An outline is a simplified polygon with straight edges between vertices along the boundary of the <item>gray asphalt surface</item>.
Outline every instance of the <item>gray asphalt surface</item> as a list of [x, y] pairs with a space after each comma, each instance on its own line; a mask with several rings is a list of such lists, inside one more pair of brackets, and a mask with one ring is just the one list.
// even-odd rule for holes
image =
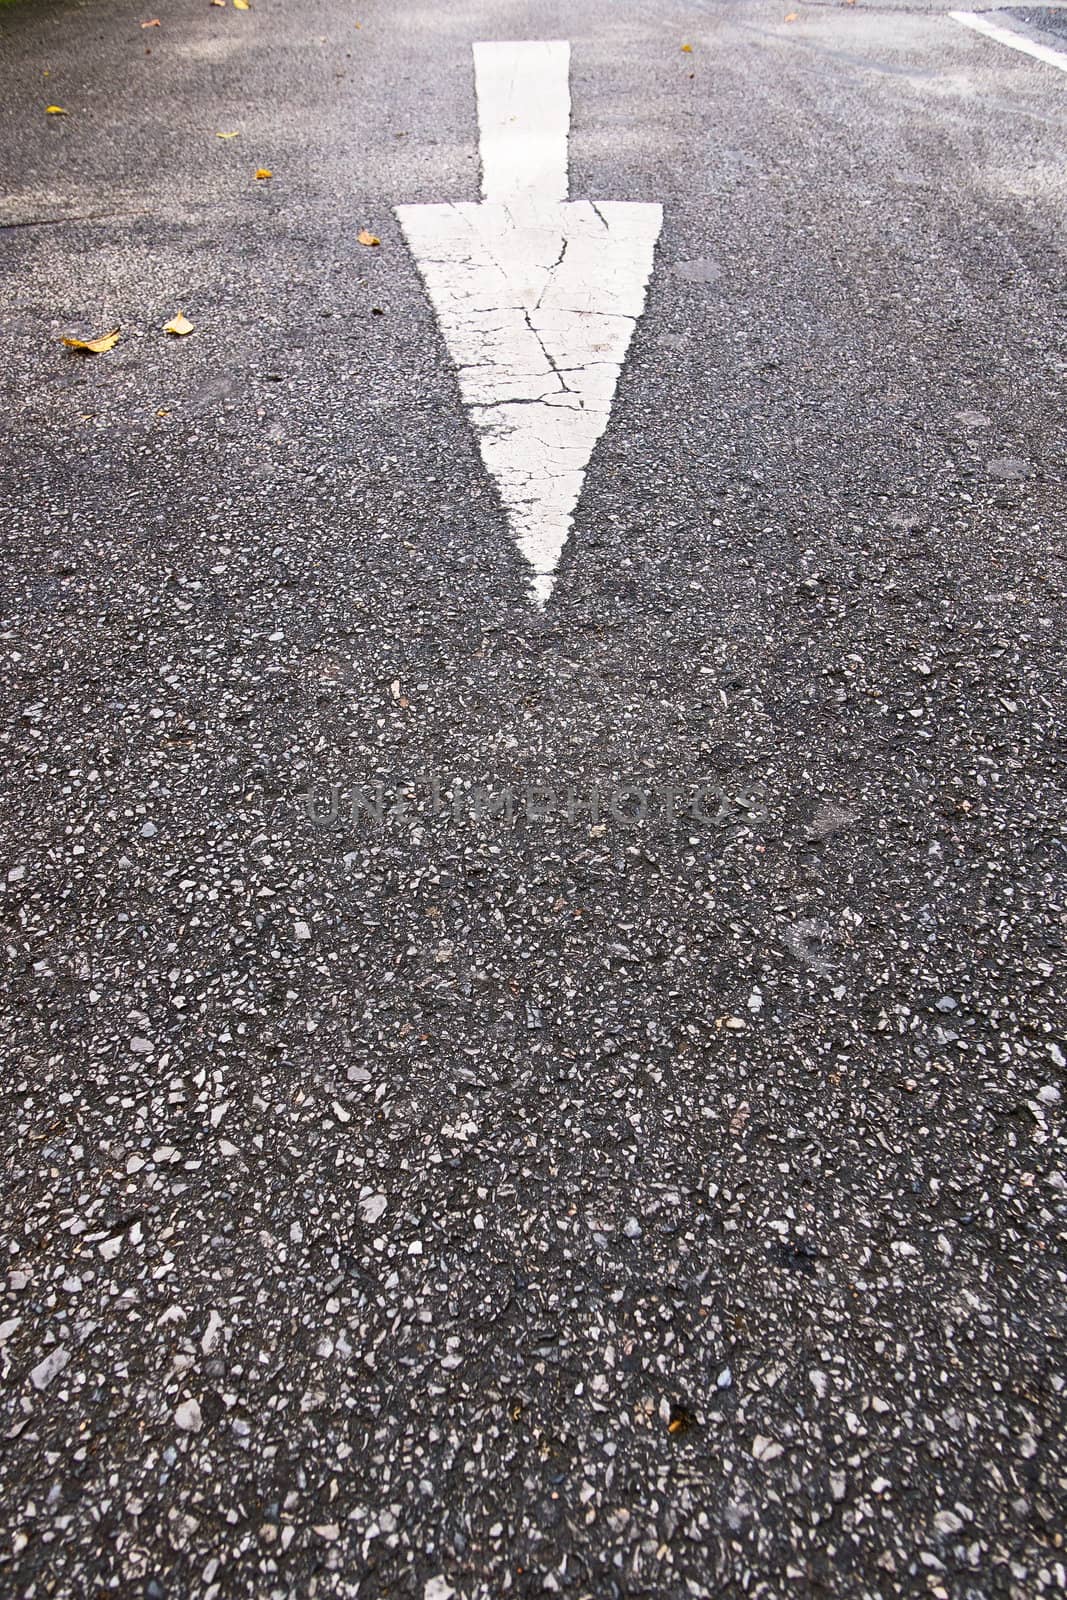
[[[1033, 1596], [1064, 1587], [1064, 839], [1062, 833], [1066, 78], [921, 6], [732, 3], [322, 4], [19, 3], [0, 8], [0, 255], [4, 1029], [0, 1593], [22, 1597], [524, 1597]], [[392, 205], [478, 197], [471, 41], [504, 37], [572, 40], [571, 196], [664, 204], [655, 278], [547, 611], [537, 614]], [[718, 793], [698, 816], [471, 818], [464, 788], [534, 781], [583, 796], [625, 781]], [[328, 824], [327, 796], [380, 782], [407, 814]], [[60, 338], [123, 330], [109, 355], [79, 357]], [[181, 308], [197, 328], [181, 341], [159, 330]]]
[[1004, 11], [1000, 19], [1005, 25], [1015, 28], [1021, 26], [1028, 36], [1048, 44], [1053, 48], [1061, 48], [1067, 37], [1067, 5], [1043, 6], [1014, 8]]

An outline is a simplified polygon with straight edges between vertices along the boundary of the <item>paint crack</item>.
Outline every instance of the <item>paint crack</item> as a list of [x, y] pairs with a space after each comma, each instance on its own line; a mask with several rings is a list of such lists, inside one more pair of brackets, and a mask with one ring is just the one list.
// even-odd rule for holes
[[531, 319], [531, 313], [523, 309], [523, 315], [527, 326], [539, 345], [550, 368], [559, 380], [562, 389], [568, 393], [577, 393], [564, 380], [561, 372]]
[[535, 313], [540, 309], [545, 296], [553, 281], [553, 275], [562, 264], [567, 252], [569, 240], [565, 233], [562, 238], [559, 254], [556, 260], [548, 267], [548, 275], [543, 288], [533, 309]]

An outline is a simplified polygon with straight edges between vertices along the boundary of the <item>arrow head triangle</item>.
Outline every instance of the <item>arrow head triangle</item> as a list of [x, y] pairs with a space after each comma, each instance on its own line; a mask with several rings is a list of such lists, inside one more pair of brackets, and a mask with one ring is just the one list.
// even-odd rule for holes
[[606, 426], [622, 365], [642, 305], [663, 215], [659, 205], [566, 202], [516, 216], [511, 208], [491, 203], [397, 207], [397, 215], [422, 274], [458, 374], [461, 392], [477, 432], [485, 466], [497, 482], [516, 543], [534, 570], [534, 594], [542, 603], [548, 596], [593, 449]]

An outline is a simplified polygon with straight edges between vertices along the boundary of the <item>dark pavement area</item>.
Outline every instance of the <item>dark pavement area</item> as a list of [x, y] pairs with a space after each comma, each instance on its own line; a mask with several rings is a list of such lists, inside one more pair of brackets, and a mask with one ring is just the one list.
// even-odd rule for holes
[[[13, 1596], [281, 1597], [935, 1597], [1026, 1600], [1064, 1587], [1064, 814], [1065, 76], [954, 24], [940, 7], [730, 3], [339, 4], [17, 3], [0, 7], [0, 712], [5, 1115], [0, 1295], [0, 1593]], [[473, 39], [571, 39], [571, 197], [662, 202], [665, 218], [648, 299], [546, 611], [537, 612], [393, 205], [478, 197]], [[547, 817], [473, 816], [469, 785], [552, 788]], [[329, 794], [381, 785], [397, 815], [328, 822]], [[645, 817], [590, 816], [587, 796], [624, 784], [656, 787]], [[60, 343], [116, 329], [118, 346], [94, 358]], [[180, 340], [160, 330], [181, 309], [196, 331]]]
[[1011, 27], [1021, 22], [1033, 38], [1043, 35], [1055, 36], [1048, 41], [1055, 47], [1067, 39], [1067, 6], [1038, 6], [1007, 9], [1003, 14], [1003, 24]]

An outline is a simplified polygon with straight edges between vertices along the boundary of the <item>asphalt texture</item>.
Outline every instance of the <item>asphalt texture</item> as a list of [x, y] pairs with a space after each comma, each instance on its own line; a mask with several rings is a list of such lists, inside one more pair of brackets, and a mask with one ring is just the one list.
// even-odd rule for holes
[[1023, 31], [1030, 37], [1049, 44], [1054, 48], [1062, 48], [1067, 39], [1067, 5], [1012, 8], [1005, 11], [997, 19], [1009, 27], [1018, 27], [1021, 23]]
[[[2, 714], [3, 1146], [0, 1591], [6, 1596], [282, 1597], [938, 1597], [1027, 1600], [1064, 1587], [1064, 859], [1062, 808], [1067, 84], [1062, 73], [955, 25], [940, 6], [724, 3], [277, 4], [14, 2], [0, 9]], [[392, 205], [478, 197], [471, 41], [504, 37], [572, 40], [571, 197], [662, 202], [665, 218], [648, 299], [547, 609], [537, 612]], [[470, 816], [469, 784], [573, 786], [576, 814]], [[645, 816], [591, 816], [580, 799], [622, 783], [659, 786]], [[346, 796], [379, 783], [394, 813], [345, 819]], [[718, 798], [675, 817], [659, 794], [705, 784]], [[95, 357], [60, 343], [116, 328], [119, 344]], [[194, 334], [160, 331], [182, 309]]]

